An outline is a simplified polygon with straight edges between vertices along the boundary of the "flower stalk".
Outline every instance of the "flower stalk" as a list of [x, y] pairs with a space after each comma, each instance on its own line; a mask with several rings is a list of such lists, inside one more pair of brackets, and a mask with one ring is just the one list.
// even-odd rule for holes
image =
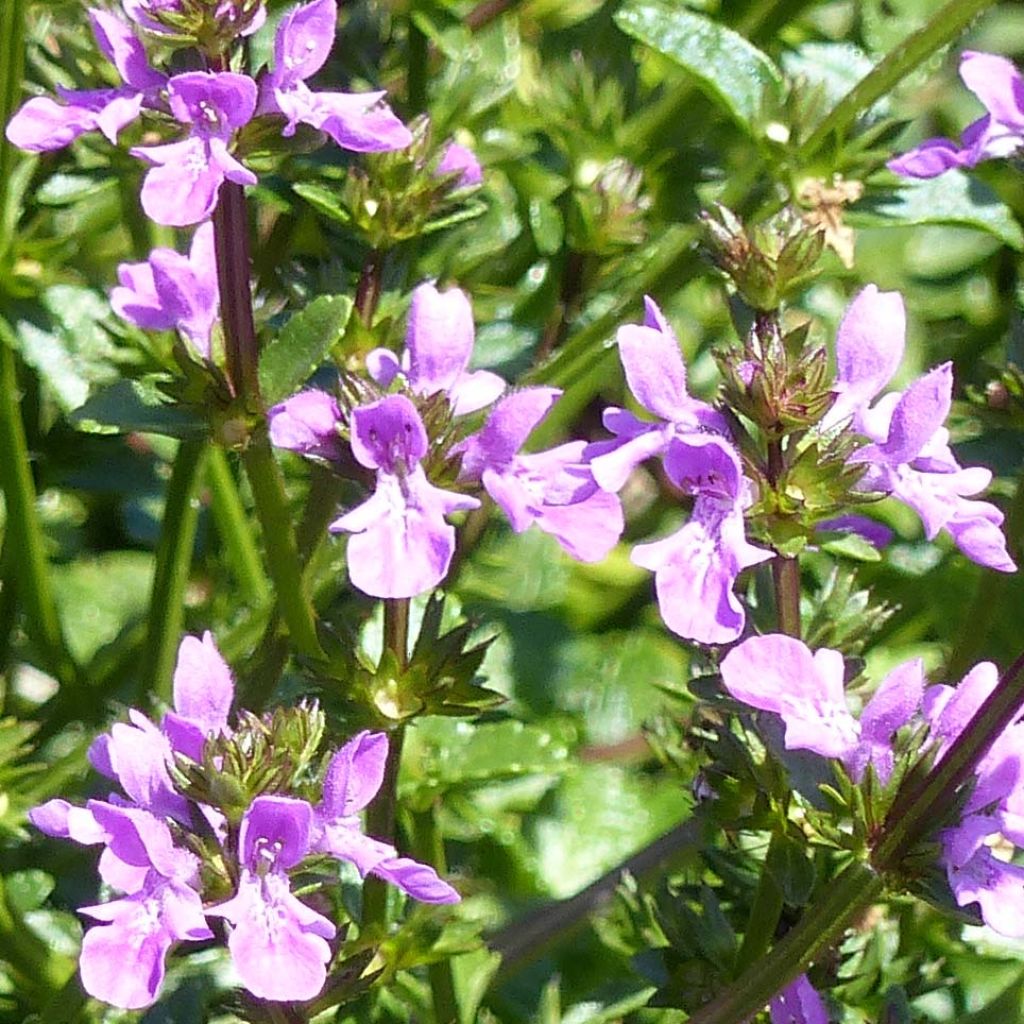
[[206, 448], [205, 440], [182, 441], [176, 456], [167, 493], [151, 594], [149, 622], [144, 662], [150, 670], [149, 687], [154, 694], [166, 702], [171, 696], [171, 684], [178, 647], [184, 624], [184, 604], [199, 514], [198, 492], [202, 479]]
[[218, 281], [220, 293], [228, 379], [236, 396], [242, 398], [247, 408], [256, 408], [259, 395], [258, 366], [258, 350], [251, 298], [251, 264], [247, 207], [243, 186], [225, 180], [220, 187], [219, 201], [213, 216]]

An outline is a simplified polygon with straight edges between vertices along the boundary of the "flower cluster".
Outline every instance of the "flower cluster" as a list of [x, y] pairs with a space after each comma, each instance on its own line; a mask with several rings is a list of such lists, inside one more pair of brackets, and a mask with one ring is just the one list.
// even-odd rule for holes
[[[779, 715], [785, 726], [784, 747], [809, 751], [839, 760], [854, 781], [862, 779], [869, 767], [883, 785], [891, 778], [899, 751], [898, 735], [907, 727], [928, 727], [928, 743], [940, 760], [997, 684], [999, 675], [993, 663], [979, 663], [955, 688], [941, 684], [925, 687], [923, 665], [918, 659], [901, 664], [888, 674], [856, 719], [849, 710], [844, 689], [844, 663], [840, 652], [825, 648], [812, 652], [800, 641], [784, 634], [751, 637], [731, 650], [721, 662], [722, 683], [731, 696], [749, 706]], [[1024, 845], [1024, 724], [1015, 723], [1004, 731], [979, 764], [960, 822], [941, 832], [942, 857], [950, 886], [960, 906], [978, 902], [983, 921], [999, 933], [1014, 937], [1024, 937], [1024, 868], [997, 857], [992, 846], [999, 842]]]
[[[84, 935], [80, 964], [83, 986], [94, 997], [128, 1010], [153, 1004], [162, 986], [167, 954], [178, 943], [214, 940], [211, 919], [229, 922], [227, 943], [239, 980], [252, 995], [269, 1000], [308, 1000], [318, 995], [325, 981], [337, 927], [323, 912], [331, 905], [325, 898], [302, 901], [292, 892], [292, 877], [306, 870], [312, 858], [332, 858], [353, 864], [362, 877], [372, 873], [424, 903], [451, 903], [460, 896], [429, 867], [399, 855], [393, 847], [363, 834], [358, 817], [382, 785], [388, 750], [388, 739], [381, 733], [360, 732], [330, 757], [322, 773], [314, 768], [320, 736], [315, 709], [298, 708], [270, 722], [241, 714], [234, 728], [229, 722], [234, 690], [231, 672], [207, 632], [202, 639], [188, 636], [181, 643], [173, 681], [175, 705], [158, 726], [136, 710], [93, 743], [89, 759], [100, 773], [119, 784], [122, 791], [77, 807], [57, 798], [29, 812], [34, 825], [48, 835], [103, 848], [98, 867], [102, 882], [123, 895], [79, 911], [98, 923]], [[282, 736], [299, 737], [300, 752], [290, 751]], [[197, 795], [196, 781], [205, 779], [205, 792]]]
[[[270, 436], [274, 445], [330, 461], [340, 460], [346, 444], [357, 463], [374, 474], [375, 487], [368, 499], [336, 520], [331, 530], [349, 532], [348, 565], [353, 586], [374, 597], [407, 598], [434, 588], [445, 578], [455, 549], [455, 531], [446, 518], [453, 512], [478, 508], [479, 499], [465, 490], [482, 488], [504, 512], [517, 533], [533, 524], [553, 535], [567, 552], [582, 561], [598, 561], [616, 544], [624, 525], [619, 499], [598, 487], [585, 455], [585, 442], [572, 442], [544, 452], [523, 455], [520, 450], [561, 393], [551, 388], [528, 388], [506, 394], [506, 383], [492, 372], [468, 370], [474, 343], [474, 325], [468, 297], [457, 288], [443, 292], [426, 282], [414, 290], [403, 354], [377, 348], [365, 360], [370, 381], [360, 381], [359, 392], [372, 394], [374, 400], [344, 403], [325, 391], [307, 390], [270, 409]], [[470, 434], [474, 415], [492, 406], [482, 428]], [[445, 478], [453, 489], [438, 487], [429, 473]]]
[[750, 502], [750, 488], [724, 416], [711, 406], [690, 396], [686, 389], [686, 373], [677, 339], [655, 302], [647, 298], [645, 324], [624, 326], [617, 334], [618, 349], [630, 391], [642, 407], [658, 419], [643, 421], [624, 409], [610, 408], [604, 412], [604, 425], [616, 436], [613, 440], [593, 443], [588, 450], [595, 481], [609, 493], [622, 487], [631, 471], [649, 457], [660, 456], [666, 476], [695, 501], [688, 522], [672, 536], [634, 548], [632, 558], [637, 564], [654, 571], [659, 605], [665, 623], [680, 636], [706, 643], [730, 643], [741, 634], [745, 621], [744, 609], [732, 591], [737, 575], [744, 569], [770, 558], [773, 552], [749, 545], [744, 534], [744, 509]]
[[[200, 223], [213, 213], [223, 181], [254, 186], [258, 178], [235, 154], [241, 130], [257, 117], [279, 120], [283, 137], [292, 136], [301, 123], [323, 132], [342, 147], [359, 153], [402, 149], [412, 141], [408, 130], [383, 101], [383, 92], [360, 94], [312, 91], [305, 82], [324, 66], [333, 44], [337, 17], [337, 0], [314, 0], [289, 12], [281, 21], [275, 37], [273, 66], [257, 78], [222, 70], [189, 71], [169, 77], [151, 67], [143, 43], [128, 23], [103, 10], [89, 11], [100, 52], [116, 67], [124, 85], [113, 89], [60, 92], [60, 101], [38, 96], [24, 104], [7, 126], [7, 139], [24, 150], [40, 152], [62, 148], [86, 132], [100, 130], [111, 142], [145, 111], [176, 127], [179, 137], [159, 145], [134, 146], [129, 152], [149, 165], [140, 197], [146, 214], [158, 224], [184, 226]], [[129, 16], [146, 30], [165, 36], [166, 22], [155, 19], [152, 5], [125, 2]], [[221, 16], [230, 22], [239, 13], [235, 4], [225, 3]], [[258, 21], [249, 18], [246, 31], [253, 31]]]
[[964, 82], [983, 104], [987, 113], [964, 129], [961, 146], [946, 138], [930, 138], [906, 153], [889, 161], [887, 166], [897, 174], [917, 178], [933, 178], [955, 168], [970, 168], [985, 160], [1008, 157], [1018, 152], [1024, 144], [1024, 79], [1010, 61], [997, 55], [966, 50], [961, 56], [959, 72]]
[[902, 297], [896, 292], [883, 293], [870, 284], [851, 303], [837, 332], [835, 401], [825, 420], [825, 426], [845, 424], [871, 442], [857, 450], [850, 459], [867, 467], [858, 487], [862, 490], [892, 495], [919, 514], [929, 540], [945, 528], [966, 556], [981, 565], [1008, 573], [1016, 569], [1001, 531], [1003, 514], [990, 503], [969, 499], [990, 485], [992, 472], [980, 467], [961, 468], [949, 446], [949, 435], [944, 425], [951, 406], [953, 378], [949, 362], [928, 372], [901, 392], [890, 392], [874, 401], [896, 371], [904, 353], [906, 321]]

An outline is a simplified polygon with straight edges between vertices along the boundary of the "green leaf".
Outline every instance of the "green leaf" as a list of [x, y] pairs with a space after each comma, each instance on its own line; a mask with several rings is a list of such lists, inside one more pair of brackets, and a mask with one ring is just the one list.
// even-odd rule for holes
[[881, 560], [881, 555], [877, 548], [861, 536], [852, 533], [843, 537], [829, 541], [821, 545], [822, 550], [837, 556], [844, 557], [863, 562], [877, 562]]
[[405, 797], [443, 791], [451, 788], [534, 774], [549, 774], [564, 771], [569, 763], [568, 733], [552, 727], [528, 725], [512, 720], [475, 725], [465, 721], [441, 717], [428, 716], [419, 719], [407, 733], [402, 763], [401, 789]]
[[147, 608], [151, 588], [154, 560], [150, 554], [133, 551], [116, 551], [102, 554], [92, 559], [83, 559], [54, 569], [54, 584], [58, 606], [72, 652], [77, 661], [85, 663], [104, 646], [114, 640], [126, 625], [143, 617]]
[[310, 182], [301, 182], [292, 186], [294, 191], [313, 206], [318, 212], [330, 219], [342, 224], [350, 224], [352, 220], [351, 212], [339, 200], [335, 191], [324, 186]]
[[956, 224], [988, 232], [1015, 250], [1024, 250], [1024, 233], [1010, 209], [986, 185], [958, 171], [951, 171], [930, 180], [910, 180], [894, 191], [872, 192], [848, 212], [847, 219], [851, 225], [864, 227], [883, 226], [908, 226], [930, 224]]
[[816, 874], [813, 861], [808, 858], [805, 845], [788, 836], [780, 836], [775, 839], [770, 847], [765, 867], [781, 891], [785, 902], [792, 906], [802, 906], [808, 901], [814, 886]]
[[308, 379], [329, 354], [344, 332], [353, 308], [352, 300], [346, 296], [320, 296], [290, 319], [277, 337], [264, 349], [259, 362], [259, 383], [264, 400], [270, 405], [293, 395]]
[[783, 77], [771, 59], [740, 35], [708, 18], [685, 9], [667, 0], [631, 0], [615, 14], [615, 21], [622, 30], [674, 61], [695, 76], [705, 91], [723, 107], [749, 134], [756, 134], [757, 119], [783, 99]]
[[41, 301], [51, 318], [46, 325], [20, 319], [15, 328], [22, 356], [40, 375], [50, 388], [64, 410], [71, 411], [85, 403], [92, 386], [117, 380], [118, 349], [102, 323], [110, 316], [109, 304], [101, 295], [87, 288], [61, 284], [47, 288]]
[[88, 433], [113, 434], [139, 431], [179, 438], [199, 437], [207, 430], [204, 421], [189, 411], [168, 403], [156, 386], [154, 378], [139, 380], [123, 380], [101, 389], [70, 415], [69, 420], [77, 429]]

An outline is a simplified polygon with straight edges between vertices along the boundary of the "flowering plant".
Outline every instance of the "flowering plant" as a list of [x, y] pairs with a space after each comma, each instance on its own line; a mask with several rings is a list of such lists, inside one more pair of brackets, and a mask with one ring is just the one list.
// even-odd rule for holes
[[[0, 834], [0, 1021], [507, 1024], [806, 1024], [1017, 1019], [1023, 978], [1015, 945], [1024, 935], [1024, 664], [1019, 635], [1023, 378], [1018, 364], [1024, 83], [1010, 56], [981, 52], [1013, 19], [990, 0], [843, 19], [812, 4], [766, 4], [745, 13], [648, 0], [383, 4], [246, 0], [105, 0], [84, 12], [13, 0], [0, 13]], [[933, 59], [993, 7], [958, 59], [961, 81], [986, 110], [956, 140], [970, 96]]]

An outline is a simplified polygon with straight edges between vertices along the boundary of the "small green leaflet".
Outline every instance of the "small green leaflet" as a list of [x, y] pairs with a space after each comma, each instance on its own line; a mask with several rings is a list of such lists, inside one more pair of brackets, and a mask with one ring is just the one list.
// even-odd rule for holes
[[346, 296], [321, 296], [291, 318], [278, 335], [264, 350], [259, 360], [259, 380], [262, 396], [269, 406], [290, 396], [298, 390], [325, 359], [343, 334], [352, 310], [352, 301]]

